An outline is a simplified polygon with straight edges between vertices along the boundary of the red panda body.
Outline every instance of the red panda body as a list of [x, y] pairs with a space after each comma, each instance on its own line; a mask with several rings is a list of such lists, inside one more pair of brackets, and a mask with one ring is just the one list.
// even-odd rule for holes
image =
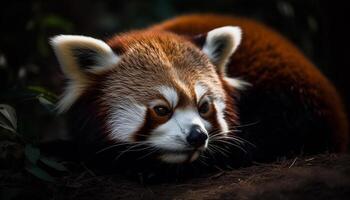
[[[241, 27], [243, 34], [240, 46], [231, 59], [227, 67], [227, 74], [232, 77], [240, 77], [253, 85], [243, 93], [239, 104], [245, 108], [239, 107], [242, 125], [251, 123], [256, 124], [245, 128], [254, 133], [262, 132], [254, 137], [260, 137], [277, 142], [269, 145], [277, 145], [279, 139], [291, 141], [299, 144], [301, 139], [305, 139], [306, 143], [300, 144], [307, 152], [327, 148], [332, 151], [343, 152], [348, 149], [348, 121], [341, 100], [334, 87], [314, 65], [293, 45], [280, 35], [263, 25], [248, 19], [213, 15], [190, 15], [169, 20], [151, 28], [170, 31], [181, 35], [192, 36], [203, 33], [218, 27], [232, 25]], [[287, 148], [291, 145], [281, 145], [280, 148]], [[268, 152], [274, 154], [279, 152]]]
[[[82, 154], [86, 154], [86, 148], [96, 153], [96, 149], [121, 151], [123, 155], [133, 147], [118, 146], [114, 141], [124, 139], [127, 144], [154, 143], [170, 140], [162, 138], [163, 130], [172, 131], [177, 124], [183, 131], [187, 122], [199, 118], [203, 121], [197, 120], [198, 124], [186, 138], [189, 144], [205, 148], [208, 140], [217, 136], [226, 139], [237, 137], [242, 146], [238, 148], [239, 156], [235, 157], [234, 150], [221, 158], [214, 157], [213, 162], [239, 163], [244, 160], [266, 161], [275, 159], [280, 156], [288, 156], [303, 153], [315, 153], [327, 151], [344, 152], [348, 149], [348, 126], [341, 100], [334, 87], [310, 61], [295, 47], [283, 37], [263, 25], [246, 19], [214, 15], [189, 15], [172, 19], [146, 29], [119, 35], [109, 39], [105, 45], [87, 38], [57, 38], [53, 40], [53, 45], [65, 72], [75, 85], [69, 85], [63, 98], [63, 109], [69, 112], [72, 133], [77, 136], [78, 145], [84, 146]], [[173, 100], [177, 105], [172, 113], [166, 107], [146, 108], [137, 103], [123, 107], [123, 111], [110, 111], [129, 99], [115, 100], [126, 96], [134, 102], [150, 101], [159, 94], [148, 92], [157, 88], [165, 95], [161, 99], [168, 99], [168, 103]], [[191, 153], [177, 149], [163, 151], [167, 156], [160, 156], [164, 162], [191, 162], [197, 158], [202, 149]], [[191, 106], [203, 95], [206, 88], [213, 93], [208, 97], [212, 103], [199, 105], [198, 111], [194, 112]], [[137, 127], [118, 126], [118, 123], [132, 124], [139, 121]], [[72, 58], [68, 57], [68, 51], [78, 49]], [[102, 70], [88, 66], [109, 65]], [[131, 153], [125, 160], [137, 162]], [[171, 88], [158, 87], [171, 81]], [[165, 126], [176, 116], [175, 125]], [[239, 78], [230, 84], [226, 77]], [[221, 132], [209, 131], [214, 127], [220, 127]], [[242, 34], [236, 29], [227, 26], [237, 26], [241, 28]], [[101, 138], [105, 142], [102, 146], [96, 144]], [[206, 86], [198, 85], [197, 80], [201, 80]], [[100, 65], [101, 59], [110, 61]], [[200, 137], [200, 126], [205, 134]], [[243, 82], [239, 85], [239, 79], [246, 81], [249, 85]], [[77, 69], [76, 64], [87, 68]], [[116, 119], [109, 116], [120, 114]], [[146, 113], [137, 118], [138, 113]], [[217, 58], [218, 54], [226, 59]], [[183, 120], [180, 116], [190, 117]], [[218, 66], [215, 73], [213, 66]], [[158, 145], [172, 146], [164, 143]], [[79, 70], [87, 70], [80, 74]], [[137, 151], [142, 155], [147, 153]], [[212, 51], [211, 46], [217, 48]], [[233, 41], [234, 45], [228, 44]], [[219, 146], [218, 151], [223, 148]]]

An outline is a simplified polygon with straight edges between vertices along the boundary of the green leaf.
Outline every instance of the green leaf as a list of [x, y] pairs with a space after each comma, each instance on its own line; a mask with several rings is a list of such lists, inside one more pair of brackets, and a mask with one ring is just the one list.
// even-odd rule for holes
[[0, 104], [0, 127], [1, 127], [10, 131], [14, 133], [16, 133], [17, 127], [17, 120], [16, 113], [14, 108], [8, 105], [4, 104]]
[[42, 169], [35, 165], [28, 165], [30, 166], [26, 166], [25, 169], [27, 171], [36, 177], [42, 180], [44, 180], [50, 182], [55, 182], [55, 180], [52, 176]]
[[58, 100], [58, 96], [49, 91], [44, 88], [37, 86], [30, 86], [26, 88], [28, 89], [28, 91], [38, 100], [41, 105], [42, 105], [50, 111], [55, 111], [55, 106]]
[[48, 158], [44, 156], [43, 155], [40, 159], [40, 161], [44, 163], [46, 165], [56, 170], [61, 171], [68, 171], [68, 170], [63, 164], [59, 163], [56, 161], [52, 159]]
[[44, 102], [43, 98], [44, 99], [46, 100], [45, 102], [50, 102], [52, 104], [56, 104], [57, 100], [58, 102], [58, 96], [44, 88], [37, 86], [28, 86], [27, 88], [30, 92], [35, 94], [39, 101], [40, 101]]
[[32, 146], [34, 145], [28, 144], [25, 147], [25, 155], [28, 160], [33, 164], [36, 164], [40, 157], [40, 150], [36, 147]]
[[55, 109], [55, 104], [50, 101], [41, 94], [36, 97], [41, 105], [42, 105], [50, 111], [54, 111]]

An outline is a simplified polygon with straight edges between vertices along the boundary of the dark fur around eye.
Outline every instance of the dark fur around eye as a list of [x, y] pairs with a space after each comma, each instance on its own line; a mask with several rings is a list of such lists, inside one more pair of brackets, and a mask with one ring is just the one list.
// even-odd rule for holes
[[210, 110], [210, 106], [208, 101], [207, 101], [203, 103], [199, 106], [198, 110], [200, 114], [205, 114]]
[[153, 108], [155, 112], [158, 116], [163, 116], [161, 117], [165, 116], [169, 116], [167, 115], [171, 114], [171, 110], [165, 106], [156, 106]]

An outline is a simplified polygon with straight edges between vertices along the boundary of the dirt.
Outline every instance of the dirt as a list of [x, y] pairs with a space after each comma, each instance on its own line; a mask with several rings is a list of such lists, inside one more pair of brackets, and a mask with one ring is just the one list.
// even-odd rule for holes
[[0, 178], [1, 190], [1, 199], [45, 199], [83, 199], [87, 200], [98, 199], [214, 199], [312, 199], [350, 199], [350, 155], [325, 154], [309, 157], [297, 157], [293, 159], [267, 164], [255, 163], [254, 166], [226, 171], [222, 170], [201, 177], [193, 178], [176, 182], [146, 184], [136, 180], [131, 180], [119, 174], [98, 176], [87, 168], [81, 172], [62, 176], [56, 183], [46, 183], [28, 175], [23, 176], [20, 172], [16, 175], [2, 173]]

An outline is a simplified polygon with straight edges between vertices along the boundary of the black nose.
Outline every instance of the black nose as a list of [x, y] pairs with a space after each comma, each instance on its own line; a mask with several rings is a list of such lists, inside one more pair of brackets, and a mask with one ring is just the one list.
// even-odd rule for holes
[[208, 137], [204, 130], [199, 126], [197, 125], [193, 125], [195, 126], [192, 126], [189, 134], [186, 139], [187, 139], [187, 141], [190, 145], [195, 147], [199, 147], [205, 144], [205, 140], [206, 141]]

